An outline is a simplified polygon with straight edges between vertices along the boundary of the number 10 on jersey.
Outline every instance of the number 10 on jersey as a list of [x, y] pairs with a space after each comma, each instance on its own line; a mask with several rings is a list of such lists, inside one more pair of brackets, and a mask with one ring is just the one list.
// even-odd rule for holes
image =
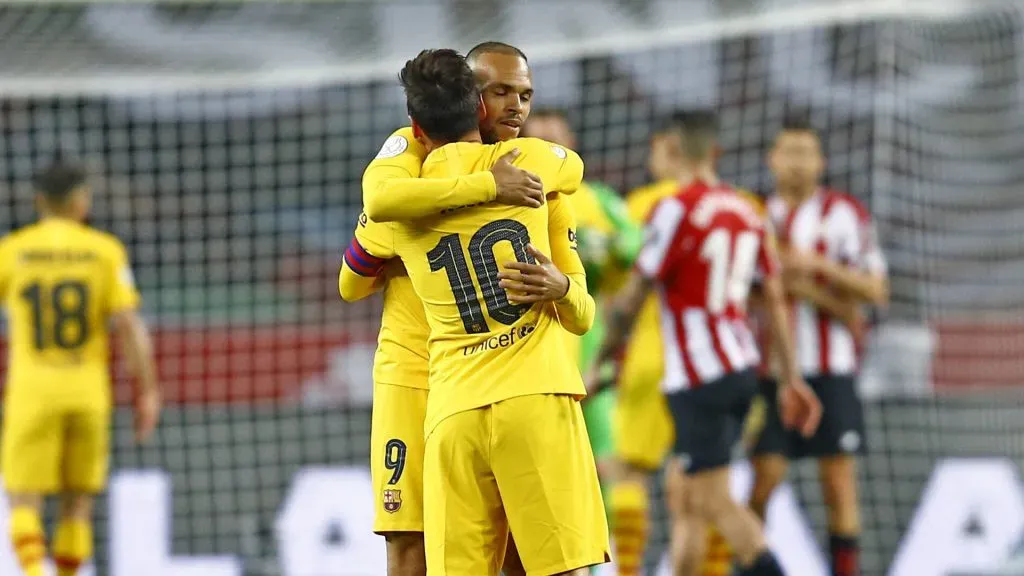
[[[534, 265], [535, 261], [525, 248], [530, 242], [529, 232], [525, 225], [515, 220], [503, 219], [490, 222], [477, 230], [469, 240], [468, 250], [489, 316], [494, 320], [505, 325], [512, 325], [529, 309], [530, 305], [514, 305], [509, 302], [497, 276], [500, 270], [494, 254], [494, 246], [501, 241], [510, 241], [516, 260]], [[444, 270], [455, 299], [465, 330], [468, 334], [484, 334], [489, 330], [466, 259], [459, 234], [449, 234], [441, 238], [439, 242], [427, 255], [432, 272]]]

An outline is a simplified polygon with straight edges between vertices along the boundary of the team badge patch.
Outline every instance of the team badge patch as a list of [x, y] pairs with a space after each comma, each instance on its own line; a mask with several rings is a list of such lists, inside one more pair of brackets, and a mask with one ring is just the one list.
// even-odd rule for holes
[[384, 159], [396, 157], [405, 151], [408, 147], [408, 141], [405, 137], [397, 135], [393, 135], [387, 139], [378, 153], [375, 159]]
[[564, 148], [556, 146], [552, 146], [551, 149], [552, 151], [558, 158], [563, 160], [567, 158], [567, 154]]
[[383, 507], [386, 512], [391, 513], [397, 512], [401, 507], [402, 502], [401, 499], [401, 490], [393, 489], [385, 489], [383, 492]]

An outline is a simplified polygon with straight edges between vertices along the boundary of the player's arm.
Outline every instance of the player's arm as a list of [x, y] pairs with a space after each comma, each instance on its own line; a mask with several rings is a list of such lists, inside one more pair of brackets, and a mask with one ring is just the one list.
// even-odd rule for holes
[[361, 214], [353, 238], [344, 253], [338, 281], [339, 292], [343, 300], [350, 302], [358, 301], [371, 295], [378, 291], [384, 286], [385, 280], [383, 273], [385, 265], [389, 257], [394, 257], [394, 249], [393, 232], [389, 225], [375, 222], [367, 218], [366, 214]]
[[377, 222], [410, 220], [436, 214], [446, 209], [496, 200], [504, 204], [540, 207], [543, 193], [541, 181], [531, 174], [515, 167], [510, 162], [519, 154], [516, 149], [499, 159], [490, 170], [452, 178], [419, 178], [426, 150], [414, 139], [410, 128], [403, 128], [392, 134], [376, 157], [363, 172], [362, 185], [364, 210], [368, 217]]
[[597, 306], [587, 290], [585, 273], [576, 248], [575, 229], [575, 220], [570, 204], [555, 194], [548, 202], [550, 247], [552, 254], [550, 258], [531, 244], [526, 249], [536, 262], [508, 262], [498, 274], [500, 286], [507, 291], [507, 299], [513, 304], [532, 304], [542, 302], [552, 302], [560, 322], [566, 330], [578, 335], [584, 334], [593, 326]]
[[599, 374], [587, 379], [590, 393], [614, 382], [614, 378], [604, 378], [602, 373], [615, 372], [608, 369], [630, 336], [634, 322], [641, 308], [657, 282], [663, 278], [670, 263], [671, 252], [679, 227], [685, 216], [685, 209], [682, 203], [673, 197], [658, 204], [652, 214], [645, 231], [646, 241], [636, 260], [635, 266], [625, 285], [610, 302], [606, 310], [606, 336], [600, 347], [595, 364]]
[[766, 231], [761, 246], [759, 256], [759, 266], [761, 303], [768, 316], [769, 327], [775, 351], [778, 357], [783, 385], [788, 385], [801, 377], [799, 366], [797, 362], [793, 337], [790, 327], [785, 288], [779, 270], [777, 246], [772, 232]]
[[136, 384], [136, 410], [135, 429], [137, 441], [144, 441], [155, 429], [159, 420], [161, 401], [155, 355], [150, 333], [138, 310], [140, 299], [124, 249], [119, 247], [116, 252], [113, 263], [108, 306], [113, 327], [121, 342], [127, 367]]
[[879, 306], [887, 305], [889, 297], [889, 289], [885, 259], [877, 243], [877, 237], [874, 227], [866, 215], [860, 215], [857, 219], [857, 224], [846, 236], [844, 244], [841, 248], [844, 258], [852, 265], [848, 265], [816, 255], [809, 258], [810, 266], [809, 272], [823, 277], [828, 284], [837, 290], [854, 298], [859, 301]]
[[574, 334], [581, 335], [589, 331], [593, 324], [596, 312], [596, 303], [587, 290], [586, 277], [576, 244], [576, 221], [570, 202], [559, 196], [548, 201], [549, 219], [549, 232], [551, 251], [551, 260], [556, 268], [567, 277], [568, 284], [565, 294], [554, 303], [560, 321], [565, 328]]
[[852, 330], [859, 330], [861, 318], [860, 313], [860, 302], [849, 298], [845, 298], [817, 282], [803, 278], [784, 281], [784, 290], [789, 297], [805, 301], [834, 318], [838, 320]]
[[759, 252], [759, 266], [762, 277], [761, 288], [771, 333], [780, 368], [779, 406], [784, 425], [788, 428], [797, 428], [806, 437], [810, 437], [818, 427], [821, 415], [821, 404], [813, 392], [803, 380], [796, 357], [795, 348], [786, 303], [786, 296], [779, 269], [777, 249], [773, 233], [769, 230], [765, 234]]

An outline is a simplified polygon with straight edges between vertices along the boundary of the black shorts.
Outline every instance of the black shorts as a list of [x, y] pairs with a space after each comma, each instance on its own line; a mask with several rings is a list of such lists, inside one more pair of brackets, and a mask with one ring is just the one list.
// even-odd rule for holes
[[667, 401], [675, 424], [675, 439], [674, 454], [681, 458], [686, 473], [690, 474], [729, 465], [732, 458], [732, 449], [742, 432], [745, 419], [753, 400], [757, 394], [757, 382], [755, 372], [751, 369], [730, 374], [696, 388], [680, 391], [667, 395]]
[[777, 383], [773, 380], [761, 380], [759, 387], [765, 401], [766, 411], [764, 427], [752, 452], [753, 456], [768, 454], [781, 454], [793, 460], [810, 457], [817, 458], [849, 454], [863, 454], [866, 450], [863, 405], [858, 395], [854, 376], [827, 375], [807, 378], [807, 383], [815, 392], [822, 403], [823, 411], [821, 422], [817, 432], [810, 438], [803, 438], [798, 432], [784, 429], [778, 412]]

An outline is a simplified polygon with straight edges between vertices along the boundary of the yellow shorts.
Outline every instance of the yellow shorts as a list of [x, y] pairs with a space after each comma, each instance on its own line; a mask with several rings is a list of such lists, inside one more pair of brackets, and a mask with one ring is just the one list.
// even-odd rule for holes
[[111, 409], [104, 403], [69, 408], [38, 401], [8, 401], [5, 406], [3, 417], [0, 471], [7, 491], [14, 494], [99, 493], [105, 488], [109, 468]]
[[379, 500], [376, 506], [373, 530], [377, 533], [398, 532], [423, 532], [423, 485], [424, 425], [428, 390], [387, 384], [374, 384], [371, 426], [371, 474], [375, 497]]
[[528, 576], [549, 575], [609, 561], [608, 530], [596, 469], [579, 402], [566, 395], [528, 395], [507, 400], [482, 408], [459, 413], [445, 419], [428, 435], [424, 465], [425, 539], [428, 573], [432, 576], [498, 576], [510, 530]]
[[654, 353], [639, 351], [627, 357], [620, 377], [614, 421], [617, 454], [622, 461], [633, 466], [653, 471], [660, 467], [671, 449], [674, 441], [674, 427], [668, 407], [660, 387], [661, 373], [661, 359], [659, 346]]

